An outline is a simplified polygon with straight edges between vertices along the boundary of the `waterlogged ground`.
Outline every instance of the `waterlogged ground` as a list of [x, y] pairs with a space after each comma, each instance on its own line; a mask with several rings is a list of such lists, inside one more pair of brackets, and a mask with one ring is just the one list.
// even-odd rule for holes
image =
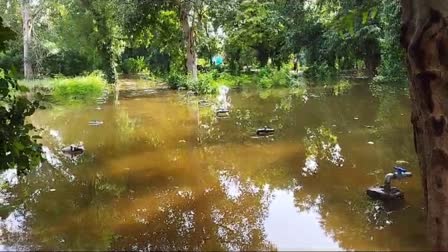
[[[99, 110], [94, 106], [63, 108], [40, 111], [32, 118], [34, 124], [42, 128], [49, 162], [18, 182], [10, 172], [2, 175], [16, 185], [9, 189], [3, 188], [1, 192], [0, 250], [23, 249], [66, 250], [252, 250], [422, 250], [426, 249], [422, 193], [409, 120], [409, 100], [404, 92], [371, 91], [364, 84], [347, 91], [327, 89], [251, 91], [230, 91], [232, 108], [229, 119], [217, 119], [209, 106], [199, 106], [196, 98], [186, 96], [185, 92], [162, 91], [122, 92], [117, 101], [111, 101]], [[368, 199], [365, 193], [366, 188], [382, 182], [385, 174], [398, 162], [407, 166], [416, 176], [397, 184], [406, 194], [406, 202], [400, 206], [386, 206]], [[84, 143], [87, 152], [74, 160], [59, 153], [59, 148], [80, 141]], [[276, 128], [276, 135], [271, 138], [253, 138], [254, 130], [266, 125]], [[104, 124], [98, 127], [88, 125], [89, 120], [102, 120]]]

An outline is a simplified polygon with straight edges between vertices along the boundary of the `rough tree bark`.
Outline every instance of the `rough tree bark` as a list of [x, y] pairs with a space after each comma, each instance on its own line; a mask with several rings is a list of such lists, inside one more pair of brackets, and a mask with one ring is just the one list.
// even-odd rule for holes
[[31, 55], [32, 39], [32, 17], [30, 4], [30, 0], [22, 0], [22, 8], [23, 30], [23, 57], [24, 75], [25, 79], [32, 79], [33, 77], [32, 59]]
[[194, 20], [190, 20], [189, 16], [192, 8], [191, 4], [188, 0], [180, 4], [180, 19], [182, 26], [183, 34], [186, 48], [187, 60], [186, 64], [188, 72], [192, 77], [194, 81], [198, 81], [197, 57], [195, 31]]
[[412, 104], [412, 122], [414, 130], [415, 148], [418, 155], [421, 169], [426, 204], [427, 216], [428, 237], [435, 251], [448, 251], [448, 245], [448, 124], [448, 28], [447, 23], [448, 9], [448, 0], [401, 0], [402, 10], [401, 42], [406, 51], [406, 58], [410, 84], [410, 89]]

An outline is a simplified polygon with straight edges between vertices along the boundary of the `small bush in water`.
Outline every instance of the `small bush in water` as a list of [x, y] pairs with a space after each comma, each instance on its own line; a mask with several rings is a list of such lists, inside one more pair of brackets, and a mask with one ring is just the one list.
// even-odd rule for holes
[[93, 73], [89, 75], [71, 78], [64, 77], [60, 77], [52, 79], [31, 80], [31, 81], [25, 80], [19, 83], [29, 88], [33, 92], [41, 92], [47, 95], [51, 95], [52, 96], [51, 100], [57, 103], [64, 104], [70, 103], [93, 102], [97, 98], [101, 96], [103, 91], [107, 85], [100, 73]]
[[97, 75], [89, 75], [89, 76], [70, 78], [63, 78], [54, 80], [54, 90], [53, 97], [56, 102], [70, 102], [92, 101], [98, 97], [101, 96], [102, 92], [106, 86], [106, 81]]
[[166, 80], [166, 81], [168, 85], [171, 89], [177, 89], [180, 87], [187, 87], [187, 76], [176, 72], [173, 72], [169, 74]]
[[289, 87], [293, 86], [296, 82], [292, 76], [291, 76], [289, 68], [287, 66], [277, 70], [278, 69], [262, 68], [258, 74], [257, 79], [257, 83], [259, 87], [266, 88]]
[[147, 72], [149, 71], [144, 57], [140, 56], [136, 58], [129, 58], [123, 61], [122, 65], [121, 63], [121, 68], [124, 74], [135, 74]]

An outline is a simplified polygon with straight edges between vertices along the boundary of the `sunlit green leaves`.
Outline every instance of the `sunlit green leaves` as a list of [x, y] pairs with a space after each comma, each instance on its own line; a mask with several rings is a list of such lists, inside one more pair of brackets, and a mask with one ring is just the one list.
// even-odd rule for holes
[[41, 152], [41, 145], [37, 143], [38, 136], [31, 136], [34, 129], [32, 125], [26, 123], [26, 117], [32, 115], [39, 106], [39, 101], [30, 102], [20, 91], [21, 89], [15, 80], [4, 73], [0, 75], [0, 134], [2, 137], [0, 139], [0, 171], [12, 168], [16, 168], [19, 174], [23, 174], [28, 170], [39, 165], [42, 159]]

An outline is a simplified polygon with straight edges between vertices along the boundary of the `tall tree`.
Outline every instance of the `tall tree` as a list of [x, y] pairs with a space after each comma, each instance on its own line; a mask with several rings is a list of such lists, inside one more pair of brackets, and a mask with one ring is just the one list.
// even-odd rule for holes
[[116, 46], [117, 41], [115, 20], [114, 13], [118, 4], [114, 1], [92, 0], [80, 0], [82, 6], [88, 13], [89, 11], [97, 32], [96, 41], [96, 46], [99, 54], [102, 60], [103, 70], [106, 76], [107, 82], [112, 84], [116, 82], [117, 80], [116, 62], [118, 57], [117, 55]]
[[443, 0], [401, 0], [402, 8], [402, 17], [401, 38], [402, 46], [406, 49], [408, 74], [410, 81], [410, 90], [412, 102], [412, 121], [414, 129], [415, 146], [419, 159], [421, 169], [426, 202], [428, 235], [434, 250], [439, 251], [448, 251], [448, 130], [447, 126], [448, 120], [448, 28], [448, 3]]
[[[48, 55], [49, 45], [51, 44], [53, 21], [51, 17], [60, 1], [46, 0], [5, 0], [0, 2], [0, 11], [4, 24], [18, 35], [16, 43], [14, 43], [12, 47], [16, 45], [18, 50], [20, 46], [22, 62], [25, 78], [29, 79], [41, 73], [43, 61]], [[13, 54], [18, 56], [17, 52]]]
[[242, 62], [237, 62], [245, 58], [242, 54], [253, 54], [262, 68], [268, 64], [269, 58], [278, 68], [287, 58], [290, 52], [285, 52], [286, 38], [286, 23], [284, 18], [279, 10], [279, 4], [273, 1], [259, 0], [248, 0], [235, 3], [227, 10], [223, 11], [228, 13], [222, 18], [225, 18], [223, 28], [229, 38], [226, 42], [226, 53], [232, 64], [236, 63], [240, 67]]
[[[197, 67], [197, 59], [198, 31], [203, 21], [203, 16], [205, 11], [212, 1], [210, 0], [172, 0], [168, 1], [160, 0], [134, 0], [133, 4], [135, 7], [129, 12], [129, 19], [135, 25], [130, 32], [138, 34], [148, 32], [148, 27], [153, 26], [157, 26], [161, 24], [157, 19], [161, 13], [167, 13], [167, 11], [173, 11], [177, 13], [183, 36], [184, 48], [186, 62], [185, 67], [193, 79], [197, 81], [197, 76], [198, 72]], [[165, 41], [166, 44], [176, 43], [176, 41]]]
[[27, 80], [33, 78], [32, 55], [31, 57], [32, 37], [32, 28], [33, 30], [32, 22], [33, 16], [32, 18], [32, 13], [30, 4], [30, 0], [22, 0], [22, 4], [23, 34], [23, 56], [24, 76]]
[[178, 2], [179, 10], [180, 21], [181, 21], [184, 39], [186, 51], [186, 59], [187, 57], [186, 66], [189, 74], [190, 74], [194, 81], [198, 80], [197, 58], [196, 39], [196, 22], [197, 22], [196, 18], [197, 8], [195, 8], [195, 4], [191, 1], [186, 0]]

